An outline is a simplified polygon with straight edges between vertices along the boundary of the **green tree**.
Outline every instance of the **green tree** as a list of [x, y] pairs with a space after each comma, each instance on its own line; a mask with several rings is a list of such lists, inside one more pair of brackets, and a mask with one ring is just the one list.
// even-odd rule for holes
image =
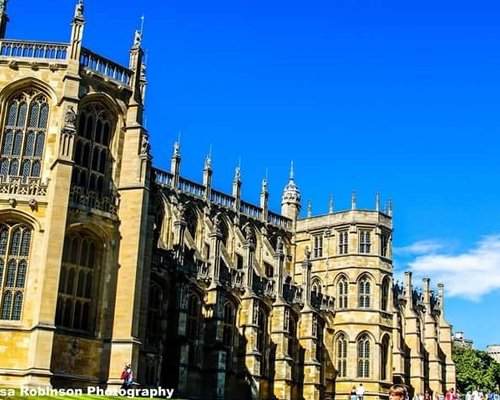
[[453, 360], [456, 366], [457, 388], [463, 393], [477, 389], [487, 392], [489, 390], [498, 390], [500, 386], [500, 363], [497, 362], [490, 356], [486, 352], [463, 347], [454, 347], [452, 355]]

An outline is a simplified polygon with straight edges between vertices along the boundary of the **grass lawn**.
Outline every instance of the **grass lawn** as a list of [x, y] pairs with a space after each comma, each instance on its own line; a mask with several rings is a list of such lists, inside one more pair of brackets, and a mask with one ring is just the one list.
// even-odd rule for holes
[[[2, 396], [2, 392], [0, 390], [0, 400], [64, 400], [124, 400], [133, 398], [134, 399], [139, 399], [140, 397], [117, 396], [93, 395], [89, 395], [85, 394], [81, 395], [63, 395], [31, 396], [21, 395], [19, 391], [16, 388], [15, 395], [8, 395]], [[149, 397], [141, 397], [142, 400]], [[177, 400], [182, 400], [180, 399], [177, 398]]]

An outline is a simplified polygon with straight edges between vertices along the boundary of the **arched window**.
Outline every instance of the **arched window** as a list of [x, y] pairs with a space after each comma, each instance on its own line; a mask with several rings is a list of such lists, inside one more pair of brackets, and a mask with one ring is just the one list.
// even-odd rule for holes
[[1, 144], [0, 174], [4, 179], [8, 176], [20, 176], [24, 179], [35, 177], [40, 177], [41, 173], [42, 158], [44, 150], [45, 139], [47, 134], [47, 127], [49, 115], [49, 106], [47, 98], [44, 94], [34, 90], [19, 92], [13, 96], [8, 103], [7, 112]]
[[366, 308], [370, 308], [370, 304], [371, 284], [369, 278], [366, 276], [364, 276], [359, 280], [358, 285], [358, 307]]
[[75, 153], [74, 158], [75, 162], [72, 179], [72, 184], [91, 191], [106, 193], [109, 191], [109, 171], [110, 155], [109, 146], [114, 124], [109, 112], [99, 104], [94, 103], [84, 105], [79, 111], [78, 120], [78, 135], [76, 140]]
[[65, 328], [86, 331], [91, 331], [93, 328], [94, 315], [93, 311], [97, 282], [98, 267], [101, 254], [99, 242], [85, 232], [67, 234], [65, 241], [59, 286], [58, 302], [56, 314], [56, 325]]
[[370, 341], [369, 336], [365, 334], [360, 337], [357, 342], [357, 378], [366, 378], [370, 377]]
[[338, 288], [337, 292], [338, 296], [338, 308], [347, 308], [348, 306], [348, 282], [346, 278], [342, 277], [338, 282]]
[[315, 276], [312, 280], [311, 286], [311, 290], [313, 294], [313, 296], [318, 296], [321, 294], [322, 290], [322, 285], [320, 279], [316, 277]]
[[191, 293], [188, 297], [187, 323], [186, 328], [186, 334], [189, 345], [189, 363], [193, 365], [199, 362], [199, 348], [198, 344], [201, 328], [201, 304], [201, 300], [199, 296], [195, 293]]
[[388, 311], [389, 295], [390, 279], [386, 276], [383, 280], [382, 284], [381, 295], [381, 309], [385, 311]]
[[22, 307], [25, 294], [26, 277], [27, 273], [32, 233], [32, 229], [23, 224], [4, 222], [0, 224], [0, 320], [21, 320]]
[[383, 380], [387, 380], [389, 376], [388, 370], [389, 350], [389, 336], [385, 335], [382, 341], [381, 346], [381, 358], [380, 356], [381, 364], [381, 379]]
[[340, 334], [337, 340], [336, 352], [337, 360], [337, 373], [338, 377], [347, 377], [347, 348], [348, 342], [346, 337], [344, 334]]

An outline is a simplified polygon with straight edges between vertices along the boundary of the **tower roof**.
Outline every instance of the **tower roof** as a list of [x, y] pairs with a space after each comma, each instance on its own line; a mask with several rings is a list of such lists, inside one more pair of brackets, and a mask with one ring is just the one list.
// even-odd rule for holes
[[300, 191], [294, 180], [294, 175], [293, 162], [292, 160], [291, 166], [289, 182], [285, 187], [283, 193], [282, 200], [282, 204], [291, 203], [300, 204], [301, 198]]

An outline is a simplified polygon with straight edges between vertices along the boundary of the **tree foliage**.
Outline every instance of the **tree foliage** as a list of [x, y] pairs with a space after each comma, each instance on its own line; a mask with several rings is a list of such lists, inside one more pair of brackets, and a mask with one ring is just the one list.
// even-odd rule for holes
[[463, 393], [477, 389], [487, 392], [489, 390], [497, 390], [500, 386], [500, 363], [497, 362], [490, 356], [486, 352], [463, 347], [454, 347], [452, 357], [456, 367], [457, 389]]

